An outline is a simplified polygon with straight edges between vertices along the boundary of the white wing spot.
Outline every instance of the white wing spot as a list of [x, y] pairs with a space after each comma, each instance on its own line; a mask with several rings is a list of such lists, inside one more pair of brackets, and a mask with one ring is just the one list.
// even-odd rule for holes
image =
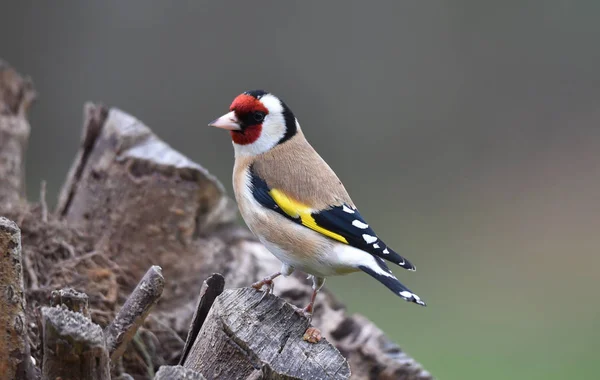
[[366, 243], [369, 244], [373, 243], [379, 239], [377, 237], [366, 234], [363, 234], [362, 236]]
[[347, 213], [354, 214], [355, 212], [355, 211], [349, 208], [345, 205], [343, 205], [343, 211]]
[[386, 247], [383, 251], [384, 254], [389, 254], [389, 251]]
[[379, 244], [373, 244], [373, 248], [378, 249], [380, 248]]
[[361, 229], [367, 229], [369, 227], [368, 224], [364, 223], [357, 219], [353, 221], [352, 224], [354, 226]]

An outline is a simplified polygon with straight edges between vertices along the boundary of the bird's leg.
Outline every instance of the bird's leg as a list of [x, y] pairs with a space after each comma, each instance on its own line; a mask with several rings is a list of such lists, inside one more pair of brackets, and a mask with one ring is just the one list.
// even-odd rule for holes
[[318, 289], [313, 286], [313, 291], [309, 304], [302, 310], [305, 312], [311, 315], [312, 315], [314, 308], [314, 303], [318, 292], [320, 288], [320, 286]]
[[[312, 316], [314, 309], [314, 305], [316, 297], [319, 291], [325, 282], [325, 278], [317, 277], [312, 275], [313, 283], [313, 292], [309, 304], [303, 309], [299, 309], [299, 312], [309, 319], [309, 324], [312, 320]], [[310, 343], [318, 343], [321, 339], [321, 334], [320, 330], [315, 327], [309, 327], [304, 334], [303, 339], [304, 340]]]
[[273, 280], [282, 274], [281, 272], [277, 272], [267, 277], [266, 277], [262, 280], [252, 284], [251, 286], [258, 290], [262, 290], [263, 286], [267, 285], [267, 287], [265, 291], [265, 296], [271, 292], [272, 292], [274, 288], [274, 284]]
[[303, 309], [303, 312], [308, 314], [312, 316], [312, 314], [314, 310], [314, 305], [316, 298], [317, 295], [320, 289], [321, 289], [325, 282], [325, 278], [313, 276], [310, 277], [312, 277], [313, 285], [312, 287], [313, 291], [309, 304]]

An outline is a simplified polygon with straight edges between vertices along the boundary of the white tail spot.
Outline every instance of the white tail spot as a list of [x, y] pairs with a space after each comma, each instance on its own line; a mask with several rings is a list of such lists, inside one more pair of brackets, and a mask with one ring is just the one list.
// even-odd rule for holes
[[384, 254], [389, 254], [389, 251], [386, 247], [383, 251]]
[[403, 291], [399, 293], [400, 296], [406, 298], [414, 298], [418, 300], [420, 298], [414, 294], [408, 291]]
[[379, 244], [373, 244], [373, 248], [378, 249], [380, 248]]
[[363, 234], [362, 236], [366, 243], [369, 244], [373, 243], [379, 239], [377, 237], [366, 234]]

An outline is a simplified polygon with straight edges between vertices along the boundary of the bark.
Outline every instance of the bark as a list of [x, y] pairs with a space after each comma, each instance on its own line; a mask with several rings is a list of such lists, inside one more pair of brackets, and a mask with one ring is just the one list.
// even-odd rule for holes
[[178, 365], [179, 366], [162, 366], [159, 370], [153, 380], [205, 380], [205, 377], [197, 372], [183, 367]]
[[165, 282], [159, 266], [152, 266], [147, 272], [127, 300], [113, 321], [105, 328], [104, 333], [109, 353], [113, 362], [123, 354], [128, 344], [132, 339], [150, 312], [152, 308], [158, 301], [162, 293]]
[[25, 314], [25, 300], [22, 271], [21, 248], [21, 237], [20, 230], [15, 223], [3, 217], [0, 217], [0, 373], [10, 379], [22, 379], [29, 378], [31, 370], [31, 363], [27, 338], [27, 322]]
[[30, 132], [30, 127], [25, 114], [36, 95], [30, 80], [21, 76], [4, 61], [0, 60], [0, 179], [0, 203], [6, 213], [14, 210], [20, 205], [24, 192], [24, 163], [26, 146]]
[[109, 359], [101, 328], [90, 320], [80, 313], [69, 310], [66, 306], [56, 306], [42, 308], [43, 322], [43, 332], [44, 354], [42, 374], [42, 379], [47, 380], [61, 379], [66, 380], [110, 380]]
[[349, 366], [338, 350], [324, 339], [316, 345], [303, 341], [302, 336], [309, 325], [308, 320], [297, 313], [296, 309], [278, 297], [261, 292], [251, 288], [225, 290], [215, 301], [197, 337], [184, 366], [199, 372], [209, 379], [223, 378], [228, 379], [347, 379], [350, 374]]

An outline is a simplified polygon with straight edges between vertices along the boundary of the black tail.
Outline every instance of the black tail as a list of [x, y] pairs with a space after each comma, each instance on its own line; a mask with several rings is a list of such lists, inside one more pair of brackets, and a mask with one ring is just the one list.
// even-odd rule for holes
[[[420, 299], [420, 297], [415, 294], [401, 283], [400, 283], [398, 279], [391, 274], [391, 272], [387, 266], [384, 261], [376, 257], [376, 261], [386, 274], [379, 273], [371, 268], [364, 266], [359, 266], [359, 270], [360, 269], [371, 276], [376, 279], [397, 295], [398, 295], [407, 301], [416, 303], [422, 306], [426, 306], [426, 303]], [[386, 273], [390, 273], [389, 275]]]

